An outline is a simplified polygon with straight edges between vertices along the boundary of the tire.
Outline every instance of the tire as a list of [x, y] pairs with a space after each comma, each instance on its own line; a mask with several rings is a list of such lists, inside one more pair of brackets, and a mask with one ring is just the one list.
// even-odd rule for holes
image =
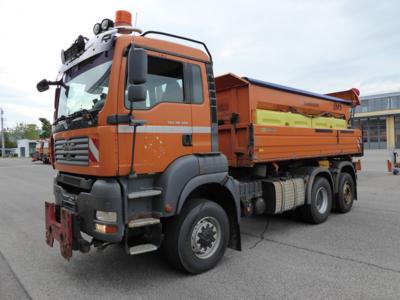
[[193, 274], [198, 274], [211, 269], [217, 264], [225, 252], [228, 243], [229, 233], [229, 222], [228, 217], [223, 208], [216, 203], [205, 199], [191, 199], [184, 207], [179, 215], [176, 216], [167, 222], [163, 246], [166, 257], [172, 266], [178, 269]]
[[323, 177], [316, 177], [313, 183], [311, 195], [311, 203], [304, 206], [303, 209], [303, 216], [304, 220], [310, 223], [317, 224], [325, 222], [329, 216], [331, 211], [332, 203], [332, 190], [330, 185], [327, 179]]
[[349, 173], [341, 173], [340, 176], [339, 181], [338, 192], [338, 196], [336, 200], [336, 205], [335, 210], [340, 213], [346, 213], [350, 211], [353, 205], [354, 200], [355, 196], [355, 186], [354, 181], [352, 177]]

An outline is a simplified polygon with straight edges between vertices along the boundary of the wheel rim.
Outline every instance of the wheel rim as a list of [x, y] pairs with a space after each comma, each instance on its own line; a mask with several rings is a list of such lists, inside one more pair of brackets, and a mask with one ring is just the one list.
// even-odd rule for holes
[[352, 190], [351, 186], [347, 181], [343, 186], [343, 198], [346, 205], [350, 205], [353, 199]]
[[221, 227], [219, 222], [213, 217], [204, 217], [196, 223], [193, 229], [191, 237], [191, 246], [192, 250], [196, 257], [202, 259], [206, 259], [212, 256], [217, 250], [221, 242]]
[[327, 190], [323, 187], [321, 187], [317, 190], [316, 197], [316, 207], [317, 209], [320, 214], [324, 214], [326, 212], [328, 205], [328, 194]]

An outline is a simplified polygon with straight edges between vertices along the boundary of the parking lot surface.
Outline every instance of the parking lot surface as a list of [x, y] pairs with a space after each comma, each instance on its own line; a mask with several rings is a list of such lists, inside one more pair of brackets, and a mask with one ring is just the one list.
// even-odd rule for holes
[[62, 258], [57, 245], [52, 249], [45, 244], [44, 216], [44, 200], [53, 200], [52, 189], [52, 179], [56, 172], [50, 166], [24, 159], [0, 159], [0, 299], [235, 299], [400, 299], [400, 176], [394, 176], [386, 172], [386, 160], [389, 156], [387, 151], [369, 151], [363, 159], [363, 170], [359, 176], [359, 198], [350, 213], [344, 215], [332, 213], [328, 221], [319, 225], [309, 225], [290, 217], [257, 217], [242, 220], [242, 241], [243, 251], [239, 252], [228, 249], [223, 259], [215, 269], [197, 276], [186, 275], [171, 269], [160, 251], [137, 256], [126, 256], [122, 247], [115, 245], [100, 251], [93, 250], [87, 254], [74, 253], [72, 260], [68, 262]]

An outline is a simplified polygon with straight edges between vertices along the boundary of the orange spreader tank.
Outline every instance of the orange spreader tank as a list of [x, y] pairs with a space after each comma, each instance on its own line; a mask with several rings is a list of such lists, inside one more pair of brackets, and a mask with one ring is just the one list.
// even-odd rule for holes
[[[348, 128], [351, 108], [359, 104], [358, 94], [356, 89], [324, 95], [305, 91], [248, 78], [242, 78], [232, 74], [215, 77], [218, 103], [219, 139], [219, 148], [228, 158], [231, 167], [250, 167], [257, 163], [262, 163], [295, 159], [352, 155], [361, 155], [363, 150], [360, 130]], [[297, 126], [294, 122], [261, 123], [258, 118], [261, 114], [278, 115], [278, 118], [301, 119], [305, 122]], [[321, 126], [325, 120], [330, 120], [339, 124], [344, 124], [340, 128], [333, 126]]]

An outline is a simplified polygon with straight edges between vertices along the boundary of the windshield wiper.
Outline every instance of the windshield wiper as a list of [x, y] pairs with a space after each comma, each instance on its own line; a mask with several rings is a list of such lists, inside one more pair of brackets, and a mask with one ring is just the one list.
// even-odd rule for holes
[[56, 119], [54, 123], [55, 124], [59, 122], [60, 121], [65, 120], [68, 118], [64, 115], [62, 115]]
[[79, 110], [75, 112], [68, 116], [68, 118], [69, 120], [77, 118], [82, 116], [88, 113], [90, 114], [90, 112], [86, 109], [83, 109]]
[[67, 116], [63, 115], [56, 119], [54, 123], [55, 124], [56, 124], [60, 121], [61, 121], [65, 120], [68, 124], [69, 123], [80, 117], [82, 117], [86, 115], [89, 116], [92, 121], [95, 121], [95, 114], [99, 112], [100, 111], [102, 107], [98, 107], [100, 108], [94, 108], [89, 110], [85, 109], [82, 109], [75, 112]]
[[69, 116], [67, 117], [67, 121], [73, 120], [79, 117], [81, 117], [85, 116], [85, 119], [89, 119], [87, 117], [88, 115], [93, 122], [95, 119], [95, 114], [99, 112], [101, 110], [101, 106], [100, 108], [94, 108], [89, 110], [87, 109], [82, 109], [73, 113]]

